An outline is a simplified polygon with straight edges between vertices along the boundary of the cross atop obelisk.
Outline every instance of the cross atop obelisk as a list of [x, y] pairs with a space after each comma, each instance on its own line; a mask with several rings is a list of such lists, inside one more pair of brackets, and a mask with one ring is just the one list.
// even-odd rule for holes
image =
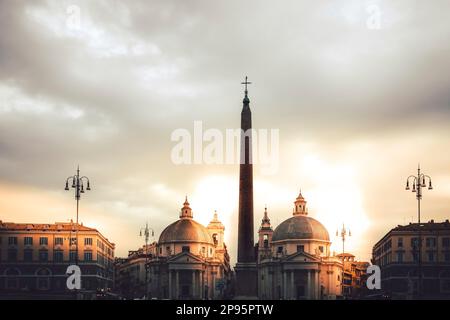
[[245, 81], [240, 84], [244, 84], [245, 86], [245, 94], [249, 93], [248, 92], [247, 85], [252, 83], [248, 81], [248, 77], [246, 75], [245, 80]]

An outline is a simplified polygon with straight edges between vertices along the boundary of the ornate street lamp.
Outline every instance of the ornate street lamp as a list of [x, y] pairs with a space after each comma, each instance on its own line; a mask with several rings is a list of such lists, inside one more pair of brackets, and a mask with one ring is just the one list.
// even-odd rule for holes
[[[76, 174], [74, 176], [70, 176], [66, 179], [65, 190], [69, 192], [69, 181], [71, 181], [71, 188], [75, 188], [75, 197], [77, 205], [76, 206], [76, 255], [75, 262], [78, 266], [78, 245], [79, 213], [79, 201], [81, 197], [81, 194], [91, 190], [89, 178], [85, 176], [80, 176], [80, 171], [78, 165]], [[86, 183], [86, 189], [83, 187]]]
[[154, 231], [153, 229], [148, 227], [148, 223], [147, 222], [145, 228], [142, 227], [139, 234], [142, 238], [143, 235], [145, 238], [145, 298], [148, 299], [148, 269], [148, 243], [150, 235], [150, 230], [152, 238], [154, 235]]
[[339, 235], [339, 229], [338, 231], [337, 229], [336, 234], [337, 238], [340, 234], [340, 236], [342, 240], [342, 265], [341, 284], [341, 293], [344, 297], [344, 285], [345, 265], [345, 255], [344, 257], [345, 251], [345, 241], [348, 234], [349, 238], [351, 236], [351, 232], [350, 229], [346, 228], [344, 224], [343, 224]]
[[[345, 227], [344, 223], [340, 232], [340, 236], [342, 240], [342, 254], [346, 253], [345, 252], [345, 245], [346, 235], [351, 236], [351, 232], [350, 229], [346, 228]], [[336, 231], [336, 235], [338, 238], [339, 234], [339, 230]]]
[[[421, 174], [420, 165], [419, 163], [417, 171], [417, 176], [411, 175], [407, 178], [405, 190], [410, 190], [414, 193], [416, 193], [418, 218], [418, 274], [418, 283], [417, 294], [420, 298], [421, 295], [422, 287], [422, 245], [421, 222], [421, 210], [422, 188], [428, 187], [428, 191], [433, 189], [431, 177], [422, 173]], [[412, 185], [412, 190], [410, 189], [410, 185]]]

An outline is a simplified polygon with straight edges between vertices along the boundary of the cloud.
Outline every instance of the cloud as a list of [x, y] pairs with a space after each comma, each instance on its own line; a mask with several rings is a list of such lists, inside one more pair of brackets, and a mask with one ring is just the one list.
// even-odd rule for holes
[[[431, 176], [448, 177], [447, 124], [450, 114], [450, 62], [449, 23], [445, 15], [449, 8], [447, 1], [412, 3], [408, 1], [342, 1], [338, 3], [289, 1], [279, 4], [272, 1], [228, 1], [220, 3], [205, 2], [145, 1], [0, 1], [0, 164], [0, 182], [4, 185], [17, 185], [59, 193], [65, 179], [79, 163], [83, 172], [95, 182], [95, 188], [90, 195], [97, 223], [103, 223], [118, 245], [119, 254], [126, 254], [132, 243], [123, 241], [123, 234], [132, 234], [147, 219], [159, 230], [176, 218], [184, 194], [195, 192], [209, 176], [222, 176], [238, 184], [237, 166], [176, 166], [170, 161], [171, 131], [180, 128], [192, 129], [194, 120], [203, 120], [205, 128], [238, 128], [242, 97], [240, 82], [246, 74], [251, 78], [250, 95], [254, 127], [280, 129], [280, 171], [276, 176], [262, 177], [255, 171], [258, 213], [254, 215], [257, 224], [265, 201], [280, 221], [291, 209], [291, 198], [316, 172], [304, 172], [300, 164], [311, 151], [331, 166], [344, 163], [357, 173], [361, 196], [361, 205], [377, 230], [371, 233], [371, 242], [413, 210], [404, 204], [413, 200], [397, 194], [397, 186], [419, 161], [423, 162]], [[368, 5], [378, 5], [382, 13], [379, 30], [367, 29]], [[442, 194], [434, 197], [430, 192], [430, 211], [435, 207], [440, 218], [449, 204]], [[121, 228], [107, 223], [109, 213], [121, 222]], [[368, 256], [369, 240], [363, 249], [355, 247], [364, 257]], [[195, 199], [199, 208], [206, 207], [202, 202], [200, 193]], [[387, 180], [392, 183], [380, 201]], [[442, 178], [441, 188], [448, 188], [448, 179]], [[62, 220], [57, 214], [52, 214], [53, 220]], [[6, 214], [6, 218], [13, 220], [13, 214]]]

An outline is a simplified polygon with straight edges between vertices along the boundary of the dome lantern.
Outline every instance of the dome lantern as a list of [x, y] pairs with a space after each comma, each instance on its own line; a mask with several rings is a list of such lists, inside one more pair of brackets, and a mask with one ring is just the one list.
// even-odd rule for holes
[[191, 219], [193, 218], [192, 208], [191, 210], [190, 205], [188, 201], [187, 197], [186, 195], [185, 202], [183, 203], [183, 207], [181, 208], [180, 217], [180, 218], [184, 218]]
[[306, 205], [307, 202], [302, 195], [301, 190], [300, 190], [299, 194], [294, 203], [295, 207], [294, 206], [293, 214], [294, 216], [299, 215], [307, 215], [308, 213], [308, 211]]

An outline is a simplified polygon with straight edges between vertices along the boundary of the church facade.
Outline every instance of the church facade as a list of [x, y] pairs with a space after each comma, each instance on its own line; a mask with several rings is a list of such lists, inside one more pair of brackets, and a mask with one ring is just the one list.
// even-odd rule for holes
[[224, 226], [218, 219], [216, 212], [207, 228], [193, 219], [193, 213], [189, 203], [186, 199], [180, 212], [179, 219], [168, 226], [163, 230], [156, 245], [156, 254], [147, 264], [149, 280], [148, 289], [148, 296], [152, 298], [165, 299], [219, 299], [228, 297], [231, 280], [230, 260], [224, 238]]
[[257, 244], [258, 262], [258, 298], [263, 299], [334, 299], [341, 295], [342, 285], [342, 260], [331, 254], [330, 249], [331, 244], [328, 232], [324, 226], [317, 220], [308, 216], [306, 201], [300, 192], [294, 203], [293, 216], [279, 224], [273, 231], [267, 210], [265, 210], [259, 232], [259, 240]]

